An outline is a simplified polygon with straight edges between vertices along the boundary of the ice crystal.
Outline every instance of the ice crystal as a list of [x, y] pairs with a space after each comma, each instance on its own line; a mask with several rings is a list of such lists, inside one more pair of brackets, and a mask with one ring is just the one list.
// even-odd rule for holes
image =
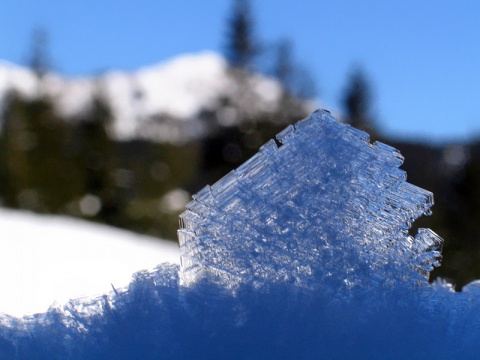
[[213, 185], [203, 188], [186, 207], [186, 211], [181, 216], [181, 228], [179, 232], [182, 280], [188, 285], [203, 277], [213, 277], [230, 288], [242, 283], [286, 282], [311, 289], [322, 287], [365, 286], [375, 282], [386, 283], [395, 281], [424, 282], [432, 267], [438, 264], [441, 239], [429, 230], [422, 229], [414, 239], [408, 232], [412, 222], [420, 216], [429, 212], [433, 202], [433, 194], [406, 182], [406, 173], [399, 168], [404, 159], [397, 150], [380, 142], [370, 144], [368, 134], [336, 121], [327, 111], [319, 110], [309, 117], [286, 129], [262, 147], [256, 155]]

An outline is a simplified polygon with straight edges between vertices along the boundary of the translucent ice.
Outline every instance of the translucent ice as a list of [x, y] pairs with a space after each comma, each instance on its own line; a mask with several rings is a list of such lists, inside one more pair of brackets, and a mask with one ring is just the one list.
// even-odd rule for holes
[[370, 145], [368, 135], [345, 124], [339, 124], [327, 111], [317, 111], [308, 118], [284, 130], [275, 139], [265, 144], [255, 156], [212, 186], [208, 186], [198, 193], [181, 216], [180, 242], [182, 278], [187, 285], [204, 276], [215, 277], [228, 287], [234, 287], [241, 282], [258, 284], [274, 281], [282, 281], [307, 288], [368, 286], [374, 283], [400, 282], [424, 283], [432, 267], [438, 264], [441, 239], [429, 230], [422, 230], [414, 239], [407, 233], [413, 220], [428, 212], [433, 203], [433, 194], [408, 183], [405, 172], [398, 168], [404, 160], [397, 150], [379, 142]]
[[100, 298], [73, 300], [63, 306], [54, 306], [46, 313], [20, 319], [0, 314], [0, 359], [220, 359], [415, 358], [478, 358], [480, 338], [480, 285], [475, 282], [465, 287], [464, 293], [454, 293], [450, 285], [441, 281], [429, 285], [427, 279], [429, 271], [439, 263], [441, 239], [428, 229], [421, 229], [414, 238], [408, 234], [412, 221], [429, 212], [433, 202], [432, 194], [406, 182], [406, 175], [399, 167], [403, 160], [398, 151], [382, 143], [369, 144], [367, 134], [337, 122], [327, 111], [320, 110], [301, 122], [289, 127], [261, 148], [258, 154], [215, 184], [200, 191], [181, 216], [181, 266], [162, 264], [156, 270], [137, 273], [127, 289], [118, 289]]

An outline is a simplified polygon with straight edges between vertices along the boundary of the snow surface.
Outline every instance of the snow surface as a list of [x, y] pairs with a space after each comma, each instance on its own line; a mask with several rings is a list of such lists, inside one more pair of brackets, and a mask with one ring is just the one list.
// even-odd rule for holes
[[2, 236], [0, 240], [0, 289], [4, 295], [0, 297], [0, 311], [18, 317], [23, 315], [44, 312], [56, 301], [62, 305], [72, 298], [102, 294], [112, 292], [112, 285], [117, 289], [128, 285], [134, 272], [153, 267], [162, 262], [179, 263], [179, 246], [171, 241], [162, 240], [102, 225], [65, 217], [40, 215], [31, 213], [0, 208], [0, 227]]
[[[104, 95], [111, 106], [114, 118], [113, 133], [117, 138], [128, 139], [136, 136], [145, 120], [154, 116], [167, 116], [179, 121], [191, 120], [203, 109], [210, 109], [216, 106], [222, 97], [227, 96], [235, 97], [233, 93], [237, 90], [229, 72], [228, 64], [222, 56], [214, 52], [207, 51], [196, 54], [185, 54], [164, 62], [131, 72], [119, 71], [111, 71], [97, 77], [84, 77], [68, 78], [54, 73], [46, 74], [42, 88], [39, 88], [37, 79], [31, 70], [0, 60], [0, 103], [9, 89], [14, 89], [24, 96], [32, 98], [40, 89], [54, 98], [59, 112], [65, 116], [72, 117], [80, 115], [88, 106], [94, 92], [100, 90]], [[277, 81], [259, 74], [252, 74], [249, 82], [253, 89], [255, 102], [244, 107], [247, 112], [270, 111], [276, 107], [281, 94], [281, 86]]]

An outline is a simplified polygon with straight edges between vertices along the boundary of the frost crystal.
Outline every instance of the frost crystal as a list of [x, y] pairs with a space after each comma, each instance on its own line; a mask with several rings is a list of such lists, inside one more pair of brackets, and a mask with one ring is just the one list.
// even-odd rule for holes
[[433, 194], [406, 182], [406, 173], [399, 168], [404, 159], [397, 150], [380, 142], [370, 144], [368, 134], [336, 121], [327, 111], [319, 110], [309, 117], [286, 129], [262, 147], [255, 156], [211, 186], [207, 186], [197, 194], [181, 216], [179, 235], [181, 250], [181, 280], [188, 285], [204, 277], [215, 278], [231, 289], [242, 283], [286, 282], [311, 289], [325, 287], [380, 285], [393, 282], [425, 283], [432, 266], [438, 266], [441, 239], [430, 230], [422, 229], [415, 238], [407, 234], [412, 222], [420, 216], [428, 213], [433, 201]]

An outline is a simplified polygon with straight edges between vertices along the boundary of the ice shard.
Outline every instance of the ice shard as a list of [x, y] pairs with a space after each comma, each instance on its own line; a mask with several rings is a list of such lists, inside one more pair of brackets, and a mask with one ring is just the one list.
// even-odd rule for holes
[[383, 284], [395, 282], [425, 283], [432, 266], [439, 265], [441, 239], [430, 230], [422, 229], [414, 239], [408, 232], [413, 221], [428, 212], [433, 203], [433, 194], [406, 182], [406, 173], [399, 168], [404, 159], [397, 150], [380, 142], [370, 143], [368, 134], [336, 120], [326, 110], [318, 110], [307, 118], [289, 127], [263, 146], [257, 154], [214, 184], [201, 190], [180, 217], [181, 277], [186, 286], [204, 277], [213, 278], [230, 288], [246, 283], [285, 282], [305, 288], [368, 286], [375, 282]]

